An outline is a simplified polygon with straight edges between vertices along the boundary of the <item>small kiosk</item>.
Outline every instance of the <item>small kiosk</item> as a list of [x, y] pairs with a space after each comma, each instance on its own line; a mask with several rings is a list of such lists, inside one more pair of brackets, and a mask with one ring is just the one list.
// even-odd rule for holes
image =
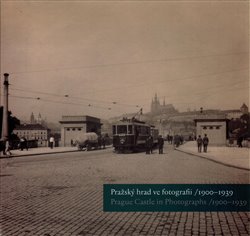
[[227, 137], [227, 124], [228, 120], [224, 117], [222, 116], [202, 115], [197, 118], [197, 119], [193, 120], [195, 121], [196, 129], [196, 136], [201, 135], [202, 138], [206, 133], [209, 139], [209, 144], [214, 145], [218, 145], [218, 146], [222, 145], [226, 145]]
[[79, 136], [79, 134], [89, 132], [94, 132], [99, 135], [100, 133], [101, 135], [101, 124], [102, 126], [100, 119], [95, 117], [89, 116], [62, 116], [62, 120], [60, 121], [59, 121], [61, 125], [61, 145], [64, 146], [71, 146], [73, 140], [74, 142], [75, 138]]

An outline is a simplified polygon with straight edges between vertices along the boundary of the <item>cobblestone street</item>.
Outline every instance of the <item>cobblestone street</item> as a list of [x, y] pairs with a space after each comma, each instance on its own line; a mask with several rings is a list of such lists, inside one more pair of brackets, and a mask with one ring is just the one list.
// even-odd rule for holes
[[173, 150], [169, 145], [163, 155], [158, 155], [156, 151], [151, 156], [143, 153], [127, 154], [114, 154], [111, 148], [97, 151], [68, 153], [0, 159], [1, 167], [1, 235], [42, 235], [46, 236], [59, 235], [188, 235], [249, 235], [249, 213], [240, 212], [131, 212], [106, 213], [102, 211], [103, 183], [139, 183], [144, 184], [148, 183], [165, 184], [181, 183], [194, 184], [245, 184], [249, 183], [249, 171], [229, 167]]

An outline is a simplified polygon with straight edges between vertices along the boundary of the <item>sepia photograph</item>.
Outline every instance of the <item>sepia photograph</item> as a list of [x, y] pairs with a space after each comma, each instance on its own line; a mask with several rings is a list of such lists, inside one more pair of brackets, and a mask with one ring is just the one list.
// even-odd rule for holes
[[180, 236], [233, 235], [246, 236], [250, 234], [250, 155], [249, 68], [249, 1], [245, 0], [220, 1], [214, 0], [189, 1], [117, 0], [112, 1], [100, 0], [94, 1], [40, 0], [1, 0], [0, 5], [0, 50], [1, 54], [0, 67], [0, 236], [104, 236], [117, 235], [136, 236], [147, 235]]

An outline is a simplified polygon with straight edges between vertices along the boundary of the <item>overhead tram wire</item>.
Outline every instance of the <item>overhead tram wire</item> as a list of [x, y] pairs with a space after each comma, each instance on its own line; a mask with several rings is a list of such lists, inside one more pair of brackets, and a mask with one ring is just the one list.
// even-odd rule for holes
[[[158, 84], [163, 83], [166, 83], [172, 81], [178, 81], [191, 80], [195, 78], [206, 77], [208, 76], [221, 74], [233, 72], [238, 71], [244, 71], [250, 69], [248, 68], [239, 68], [241, 69], [237, 69], [220, 72], [206, 74], [193, 76], [181, 79], [177, 79], [165, 80], [159, 81]], [[67, 98], [78, 99], [96, 103], [115, 104], [120, 105], [136, 107], [138, 107], [141, 105], [136, 105], [120, 103], [113, 101], [104, 101], [89, 99], [80, 97], [76, 97], [68, 95]], [[53, 96], [62, 97], [66, 97], [65, 95], [62, 95], [51, 93], [37, 91], [24, 89], [21, 89], [17, 87], [19, 86], [11, 85], [13, 86], [18, 88], [10, 88], [12, 90], [17, 90], [26, 92], [35, 93]], [[150, 84], [156, 84], [158, 83], [152, 82], [148, 83], [145, 83], [137, 85], [129, 86], [118, 88], [115, 89], [126, 89], [131, 87], [134, 88], [144, 86]], [[104, 90], [99, 90], [95, 92], [98, 92], [108, 91], [111, 89], [108, 89]], [[89, 92], [85, 92], [85, 94], [87, 93]]]
[[9, 97], [24, 99], [32, 100], [36, 101], [35, 100], [44, 102], [48, 102], [60, 104], [67, 105], [75, 105], [79, 106], [95, 108], [105, 110], [110, 110], [118, 112], [117, 109], [114, 109], [110, 107], [104, 107], [98, 106], [91, 104], [74, 103], [70, 102], [65, 102], [55, 101], [51, 100], [38, 97], [31, 97], [21, 96], [13, 95], [9, 94]]
[[[71, 96], [67, 94], [68, 95], [63, 95], [51, 93], [37, 91], [27, 90], [16, 88], [10, 88], [10, 90], [19, 91], [27, 92], [31, 93], [47, 95], [52, 96], [64, 98], [78, 99], [79, 100], [87, 101], [95, 103], [100, 103], [114, 105], [119, 105], [133, 107], [139, 107], [139, 105], [135, 105], [122, 103], [118, 102], [110, 101], [105, 101], [89, 99], [80, 97]], [[15, 85], [14, 87], [16, 87]]]
[[94, 68], [111, 67], [115, 66], [132, 65], [144, 64], [151, 63], [163, 62], [172, 61], [185, 60], [189, 60], [203, 58], [214, 57], [218, 57], [234, 55], [248, 54], [250, 52], [230, 52], [232, 53], [218, 54], [212, 54], [196, 56], [178, 57], [174, 58], [170, 58], [154, 60], [137, 61], [131, 62], [112, 63], [108, 64], [100, 64], [83, 66], [75, 67], [49, 69], [39, 70], [23, 71], [11, 72], [8, 73], [12, 74], [19, 74], [38, 73], [49, 72], [54, 71], [54, 72], [58, 71], [71, 70], [90, 69]]

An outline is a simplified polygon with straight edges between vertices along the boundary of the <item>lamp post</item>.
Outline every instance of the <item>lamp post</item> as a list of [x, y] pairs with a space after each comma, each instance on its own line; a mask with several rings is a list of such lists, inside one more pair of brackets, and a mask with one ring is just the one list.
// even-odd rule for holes
[[6, 73], [4, 75], [4, 81], [3, 86], [4, 84], [3, 95], [3, 113], [2, 130], [2, 138], [8, 137], [8, 88], [9, 84], [8, 79], [9, 75], [10, 74]]

